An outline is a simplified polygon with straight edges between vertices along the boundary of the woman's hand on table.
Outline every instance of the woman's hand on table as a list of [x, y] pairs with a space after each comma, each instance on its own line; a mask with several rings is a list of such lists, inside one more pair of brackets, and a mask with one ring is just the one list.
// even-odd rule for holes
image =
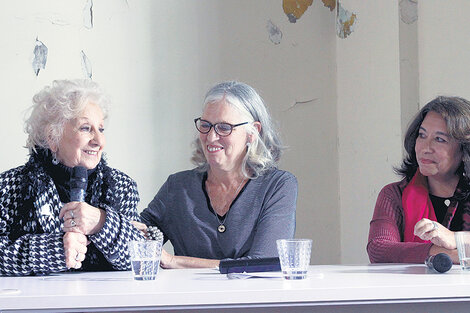
[[162, 253], [160, 262], [160, 266], [165, 269], [169, 269], [174, 268], [173, 263], [175, 256], [166, 252], [166, 250], [162, 248]]

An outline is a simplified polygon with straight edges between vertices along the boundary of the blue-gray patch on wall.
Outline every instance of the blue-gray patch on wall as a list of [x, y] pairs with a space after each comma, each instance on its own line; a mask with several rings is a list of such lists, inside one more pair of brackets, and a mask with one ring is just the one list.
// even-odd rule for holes
[[45, 69], [45, 66], [47, 62], [48, 49], [44, 44], [44, 43], [40, 41], [36, 37], [35, 47], [33, 51], [33, 55], [34, 55], [32, 63], [32, 67], [34, 72], [37, 77], [41, 69]]
[[85, 51], [81, 50], [81, 54], [82, 60], [81, 59], [82, 69], [84, 74], [87, 78], [92, 79], [92, 66], [91, 62], [84, 52]]
[[269, 36], [269, 38], [275, 45], [280, 44], [282, 37], [282, 33], [278, 26], [274, 25], [271, 20], [268, 20], [267, 23], [266, 28], [268, 32]]
[[400, 12], [400, 16], [402, 21], [407, 24], [411, 24], [415, 22], [418, 18], [418, 13], [417, 9], [418, 3], [417, 5], [417, 0], [401, 0], [399, 4]]
[[84, 27], [88, 29], [92, 29], [93, 27], [93, 0], [87, 0], [87, 2], [83, 10], [83, 21]]

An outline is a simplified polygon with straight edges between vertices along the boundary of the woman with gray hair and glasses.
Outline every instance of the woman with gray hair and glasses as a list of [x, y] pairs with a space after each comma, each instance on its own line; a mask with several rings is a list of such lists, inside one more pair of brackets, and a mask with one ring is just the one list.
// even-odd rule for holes
[[169, 239], [174, 248], [175, 256], [164, 251], [160, 265], [165, 268], [218, 267], [220, 259], [231, 259], [272, 257], [277, 256], [276, 240], [282, 238], [293, 238], [295, 230], [295, 214], [297, 194], [297, 180], [291, 173], [277, 169], [282, 147], [278, 136], [262, 99], [253, 88], [243, 83], [231, 81], [221, 83], [215, 86], [206, 94], [202, 116], [193, 120], [199, 135], [195, 142], [196, 147], [192, 160], [198, 166], [194, 169], [181, 172], [171, 175], [145, 210], [141, 214], [142, 221], [149, 226], [155, 225], [163, 231], [165, 241]]
[[[88, 80], [57, 80], [34, 96], [32, 111], [25, 128], [28, 135], [27, 146], [30, 156], [26, 164], [0, 174], [0, 275], [41, 275], [64, 271], [71, 268], [89, 271], [118, 270], [130, 270], [127, 246], [128, 240], [145, 238], [130, 222], [138, 218], [136, 207], [139, 200], [136, 184], [130, 177], [118, 170], [109, 167], [102, 156], [106, 141], [104, 131], [108, 100], [96, 83]], [[82, 181], [80, 197], [76, 197], [72, 183]], [[84, 175], [77, 176], [78, 172]]]

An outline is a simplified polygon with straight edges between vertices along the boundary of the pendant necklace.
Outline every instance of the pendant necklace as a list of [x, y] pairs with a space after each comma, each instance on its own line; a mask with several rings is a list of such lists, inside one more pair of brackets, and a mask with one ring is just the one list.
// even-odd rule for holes
[[[219, 225], [217, 228], [217, 229], [219, 233], [223, 233], [226, 231], [226, 227], [224, 224], [228, 216], [230, 209], [230, 207], [222, 221], [219, 218], [214, 206], [212, 206], [214, 211], [215, 218], [216, 218], [219, 224]], [[234, 195], [234, 196], [229, 204], [230, 205], [234, 201], [238, 194], [242, 186], [245, 181], [245, 179], [243, 179], [239, 185]]]

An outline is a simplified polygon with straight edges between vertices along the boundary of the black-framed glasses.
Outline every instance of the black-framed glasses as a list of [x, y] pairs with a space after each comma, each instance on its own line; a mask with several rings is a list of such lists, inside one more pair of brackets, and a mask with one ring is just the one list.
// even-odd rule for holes
[[214, 127], [215, 132], [220, 136], [224, 137], [228, 136], [232, 133], [233, 129], [234, 128], [243, 125], [248, 124], [248, 122], [245, 122], [237, 124], [223, 123], [225, 122], [217, 123], [213, 124], [208, 121], [204, 120], [200, 118], [195, 118], [194, 121], [197, 130], [201, 133], [205, 134], [209, 133], [212, 127]]

